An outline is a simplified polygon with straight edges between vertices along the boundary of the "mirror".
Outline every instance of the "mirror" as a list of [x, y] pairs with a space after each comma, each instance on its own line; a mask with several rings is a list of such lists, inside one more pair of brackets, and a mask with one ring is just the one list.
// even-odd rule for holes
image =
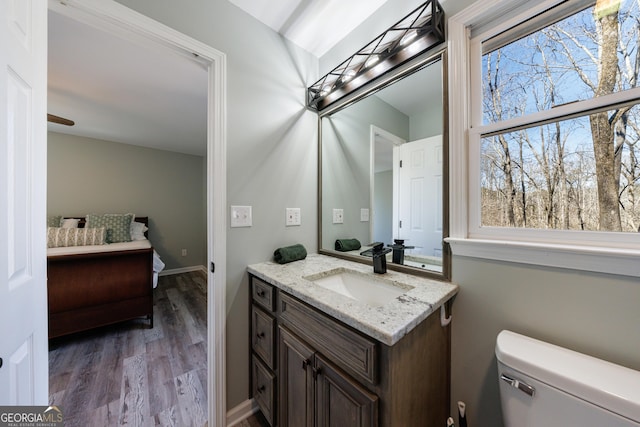
[[[448, 236], [448, 141], [446, 105], [446, 56], [444, 51], [417, 61], [410, 67], [391, 76], [381, 86], [326, 113], [320, 113], [320, 189], [320, 253], [346, 258], [362, 262], [371, 262], [371, 258], [360, 254], [374, 242], [383, 242], [385, 246], [396, 250], [388, 253], [387, 268], [446, 279], [450, 277], [450, 252], [443, 239]], [[355, 238], [362, 246], [356, 249], [349, 243], [353, 243]]]

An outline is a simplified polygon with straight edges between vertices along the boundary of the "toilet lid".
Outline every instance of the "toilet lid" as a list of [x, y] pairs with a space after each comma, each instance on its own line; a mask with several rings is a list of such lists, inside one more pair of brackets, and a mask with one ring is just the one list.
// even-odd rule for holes
[[530, 377], [635, 421], [640, 422], [640, 372], [583, 354], [508, 331], [501, 331], [497, 338], [495, 354], [501, 363]]

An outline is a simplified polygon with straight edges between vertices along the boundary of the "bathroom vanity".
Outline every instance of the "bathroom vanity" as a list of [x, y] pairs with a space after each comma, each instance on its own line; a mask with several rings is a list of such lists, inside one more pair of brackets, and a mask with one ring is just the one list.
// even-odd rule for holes
[[445, 426], [449, 410], [450, 343], [450, 328], [441, 324], [440, 310], [457, 292], [457, 285], [390, 271], [383, 275], [374, 275], [371, 266], [321, 255], [309, 255], [305, 260], [283, 265], [268, 262], [249, 266], [251, 292], [250, 297], [251, 394], [272, 426]]

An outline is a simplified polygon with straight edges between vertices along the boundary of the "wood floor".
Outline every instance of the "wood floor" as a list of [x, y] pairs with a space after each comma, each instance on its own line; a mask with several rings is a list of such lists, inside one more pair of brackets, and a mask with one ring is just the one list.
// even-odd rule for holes
[[268, 423], [260, 411], [238, 424], [237, 423], [237, 427], [269, 427]]
[[85, 426], [202, 426], [207, 424], [207, 310], [206, 306], [207, 294], [206, 275], [200, 271], [160, 277], [158, 286], [154, 291], [154, 327], [150, 330], [146, 320], [128, 322], [50, 341], [49, 357], [50, 383], [50, 404], [62, 406], [66, 427]]

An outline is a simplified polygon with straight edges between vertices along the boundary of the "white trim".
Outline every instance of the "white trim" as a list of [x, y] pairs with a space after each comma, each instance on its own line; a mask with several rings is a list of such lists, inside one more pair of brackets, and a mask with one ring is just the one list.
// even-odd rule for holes
[[[474, 33], [481, 33], [482, 40], [486, 40], [500, 34], [521, 23], [518, 17], [525, 10], [533, 16], [537, 15], [560, 4], [566, 0], [539, 0], [535, 2], [528, 0], [482, 0], [474, 3], [475, 9], [468, 8], [457, 15], [464, 16], [465, 26], [472, 27]], [[473, 34], [473, 38], [477, 35]]]
[[[541, 241], [541, 232], [546, 230], [497, 229], [481, 228], [478, 222], [480, 206], [477, 194], [470, 190], [469, 186], [478, 181], [470, 178], [479, 176], [478, 166], [469, 160], [471, 155], [477, 155], [478, 144], [470, 144], [470, 132], [477, 134], [478, 130], [471, 128], [472, 90], [477, 90], [479, 82], [470, 72], [471, 61], [478, 58], [471, 58], [471, 27], [488, 22], [503, 11], [519, 3], [511, 0], [479, 0], [448, 20], [449, 81], [457, 83], [449, 87], [450, 163], [450, 237], [445, 239], [451, 246], [454, 255], [596, 272], [621, 275], [640, 276], [640, 251], [635, 233], [609, 233], [567, 232], [555, 230], [542, 234], [546, 241]], [[558, 0], [549, 0], [531, 7], [544, 8], [556, 4]], [[607, 101], [621, 101], [625, 95], [613, 95]], [[513, 25], [517, 19], [513, 18], [507, 23], [501, 23], [502, 27]], [[601, 106], [598, 99], [590, 104], [595, 107]], [[496, 130], [490, 127], [483, 127], [479, 131]], [[618, 247], [610, 247], [614, 237]], [[550, 244], [547, 236], [557, 240]]]
[[208, 134], [207, 167], [208, 172], [207, 183], [207, 235], [208, 260], [215, 264], [215, 274], [208, 269], [208, 372], [208, 386], [209, 420], [208, 425], [224, 427], [226, 423], [227, 400], [226, 395], [226, 285], [227, 217], [226, 213], [227, 199], [227, 83], [227, 71], [226, 56], [220, 53], [209, 69], [208, 108]]
[[467, 238], [468, 180], [467, 172], [468, 166], [467, 133], [469, 126], [469, 78], [470, 74], [468, 65], [469, 57], [469, 41], [467, 23], [470, 18], [468, 14], [474, 16], [483, 9], [476, 7], [477, 2], [448, 20], [448, 32], [449, 36], [448, 47], [448, 81], [456, 83], [449, 85], [449, 180], [450, 191], [449, 197], [450, 211], [449, 216], [450, 238]]
[[205, 273], [206, 275], [207, 271], [206, 267], [202, 265], [201, 265], [196, 266], [183, 267], [179, 268], [171, 269], [164, 270], [158, 273], [158, 276], [164, 276], [173, 275], [191, 272], [196, 271], [201, 271]]
[[234, 427], [254, 414], [259, 410], [259, 408], [255, 399], [248, 399], [238, 405], [227, 412], [226, 419], [227, 423], [227, 427]]
[[619, 249], [606, 249], [598, 247], [527, 242], [498, 240], [446, 238], [446, 240], [451, 246], [454, 255], [511, 262], [541, 266], [561, 268], [636, 277], [640, 277], [640, 249], [629, 250]]
[[198, 61], [206, 67], [209, 75], [207, 125], [207, 195], [208, 259], [215, 263], [217, 272], [208, 274], [208, 403], [209, 425], [220, 427], [226, 426], [226, 380], [225, 376], [226, 356], [226, 324], [226, 215], [224, 207], [226, 206], [226, 58], [225, 54], [207, 45], [128, 8], [112, 0], [49, 0], [49, 8], [95, 26], [155, 47], [163, 46], [193, 59], [195, 54], [199, 57]]

